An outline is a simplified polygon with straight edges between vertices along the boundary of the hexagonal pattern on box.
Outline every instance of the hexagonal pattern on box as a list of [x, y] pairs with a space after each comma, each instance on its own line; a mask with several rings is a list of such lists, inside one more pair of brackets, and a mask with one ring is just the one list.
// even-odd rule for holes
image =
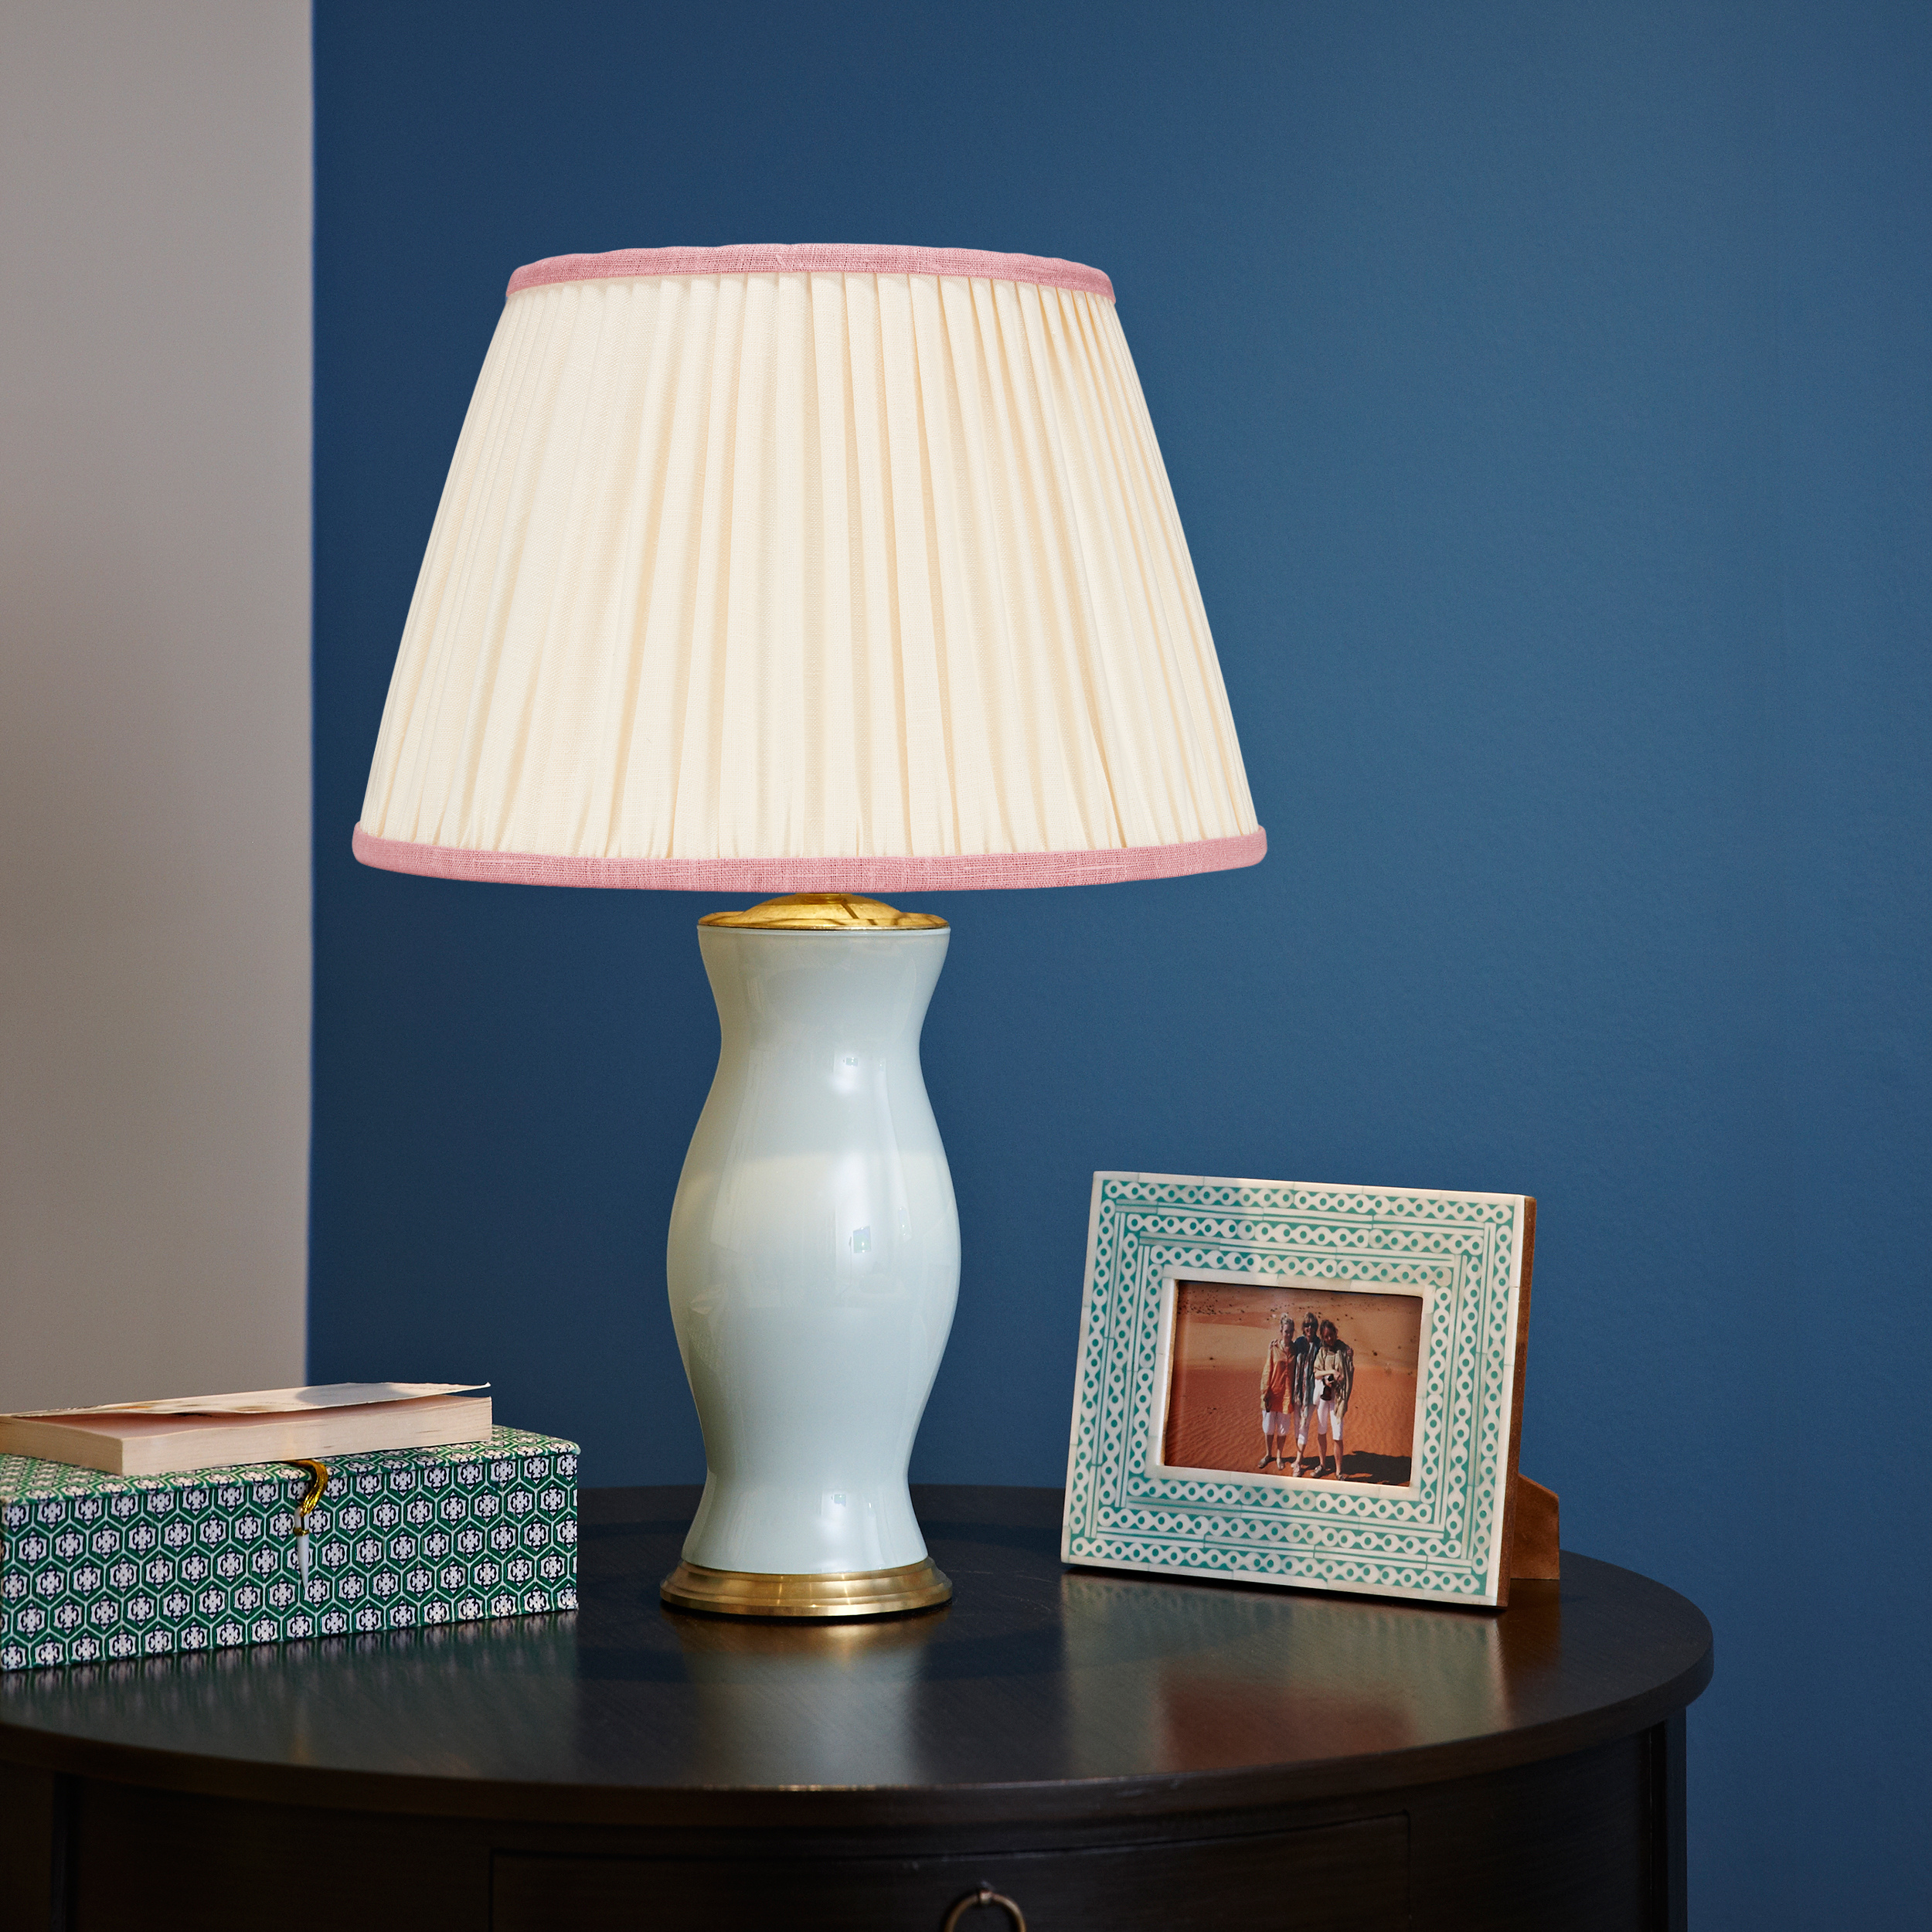
[[0, 1455], [0, 1672], [573, 1609], [577, 1607], [577, 1444], [498, 1426], [486, 1442], [345, 1456], [328, 1461], [328, 1484], [308, 1519], [309, 1572], [302, 1583], [295, 1527], [308, 1477], [284, 1463], [131, 1478], [35, 1458]]

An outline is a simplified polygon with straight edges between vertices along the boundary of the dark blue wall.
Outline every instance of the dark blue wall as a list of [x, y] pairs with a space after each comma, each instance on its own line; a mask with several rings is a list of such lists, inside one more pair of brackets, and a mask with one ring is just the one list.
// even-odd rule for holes
[[952, 1155], [968, 1247], [958, 1321], [914, 1461], [926, 1478], [1052, 1483], [1062, 1472], [1090, 1172], [1100, 1165], [1534, 1192], [1542, 1205], [1524, 1463], [1563, 1492], [1568, 1542], [1658, 1575], [1702, 1602], [1719, 1630], [1718, 1679], [1692, 1719], [1693, 1905], [1705, 1927], [1906, 1923], [1923, 1903], [1899, 1849], [1921, 1823], [1927, 1375], [1927, 973], [1932, 581], [1932, 9], [1862, 6], [930, 5], [317, 6], [316, 1046], [311, 1373], [495, 1379], [505, 1418], [580, 1437], [594, 1481], [695, 1478], [700, 1449], [663, 1301], [668, 1204], [716, 1047], [688, 899], [440, 884], [358, 869], [348, 849], [399, 630], [461, 417], [512, 267], [561, 250], [753, 240], [905, 240], [1071, 255], [1112, 274], [1193, 546], [1271, 854], [1260, 870], [1163, 885], [930, 900], [957, 929], [926, 1036], [928, 1079]]

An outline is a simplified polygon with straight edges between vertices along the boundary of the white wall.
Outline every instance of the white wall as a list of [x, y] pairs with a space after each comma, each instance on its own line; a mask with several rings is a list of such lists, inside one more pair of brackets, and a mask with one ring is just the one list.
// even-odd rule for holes
[[301, 1379], [305, 1281], [309, 968], [309, 452], [311, 159], [308, 6], [284, 0], [0, 0], [0, 1409], [284, 1383]]

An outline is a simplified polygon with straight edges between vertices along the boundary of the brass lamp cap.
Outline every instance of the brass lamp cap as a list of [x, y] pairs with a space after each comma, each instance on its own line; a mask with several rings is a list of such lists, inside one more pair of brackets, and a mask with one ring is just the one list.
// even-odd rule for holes
[[699, 926], [777, 930], [901, 930], [945, 929], [948, 922], [934, 914], [904, 912], [871, 898], [842, 893], [807, 893], [772, 898], [743, 910], [713, 913], [700, 918]]

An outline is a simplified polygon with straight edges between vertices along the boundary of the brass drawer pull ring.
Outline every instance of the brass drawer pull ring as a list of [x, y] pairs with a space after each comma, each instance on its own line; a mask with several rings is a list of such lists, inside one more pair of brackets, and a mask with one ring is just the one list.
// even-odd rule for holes
[[1005, 1911], [1016, 1932], [1026, 1932], [1026, 1922], [1022, 1911], [1013, 1900], [983, 1883], [975, 1891], [961, 1898], [950, 1910], [943, 1923], [941, 1932], [956, 1932], [962, 1916], [969, 1910], [979, 1906], [996, 1906]]

